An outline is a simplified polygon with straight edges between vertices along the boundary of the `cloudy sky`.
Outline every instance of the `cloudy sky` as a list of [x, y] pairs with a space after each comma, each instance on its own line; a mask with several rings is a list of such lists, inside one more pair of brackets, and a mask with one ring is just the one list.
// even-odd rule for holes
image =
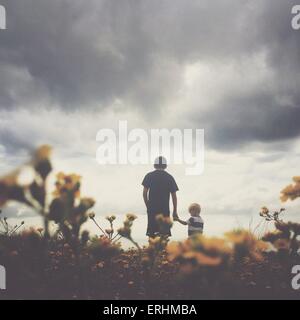
[[[279, 200], [280, 190], [290, 182], [292, 176], [299, 175], [300, 120], [300, 32], [291, 28], [291, 8], [295, 3], [291, 0], [185, 0], [88, 0], [0, 0], [7, 10], [7, 30], [0, 32], [0, 173], [3, 174], [26, 159], [28, 151], [40, 144], [48, 143], [54, 147], [54, 162], [56, 171], [77, 172], [83, 176], [83, 193], [97, 199], [96, 212], [101, 220], [106, 213], [124, 214], [132, 211], [140, 215], [139, 238], [145, 231], [145, 212], [141, 196], [141, 179], [152, 166], [101, 166], [96, 161], [96, 134], [100, 128], [117, 128], [119, 120], [127, 120], [130, 128], [188, 128], [205, 130], [205, 170], [201, 176], [185, 176], [184, 166], [170, 165], [169, 170], [175, 177], [179, 186], [179, 212], [183, 218], [188, 217], [186, 208], [190, 202], [201, 202], [208, 234], [218, 234], [233, 226], [247, 225], [263, 204], [275, 209], [282, 207]], [[288, 217], [300, 220], [296, 213], [300, 203], [286, 203]], [[9, 216], [27, 216], [29, 212], [12, 208], [6, 209]], [[182, 236], [186, 231], [176, 225], [175, 234]]]

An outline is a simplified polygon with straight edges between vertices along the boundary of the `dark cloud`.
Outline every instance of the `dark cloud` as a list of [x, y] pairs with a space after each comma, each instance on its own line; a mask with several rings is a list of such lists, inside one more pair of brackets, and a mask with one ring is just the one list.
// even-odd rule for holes
[[[154, 101], [162, 98], [162, 90], [151, 84], [152, 76], [166, 78], [164, 74], [158, 75], [159, 69], [156, 65], [154, 56], [156, 51], [153, 35], [142, 27], [145, 14], [143, 7], [138, 1], [110, 1], [56, 0], [52, 1], [44, 0], [28, 0], [26, 1], [8, 1], [6, 5], [8, 14], [8, 30], [0, 34], [0, 65], [6, 68], [4, 77], [5, 85], [1, 86], [0, 97], [1, 107], [12, 107], [30, 99], [31, 94], [37, 95], [36, 88], [44, 91], [44, 96], [38, 98], [45, 98], [51, 103], [60, 105], [63, 109], [86, 108], [91, 104], [104, 105], [118, 98], [139, 99], [139, 97], [145, 98], [146, 105], [148, 97]], [[19, 83], [24, 82], [25, 88]], [[18, 74], [13, 73], [18, 68]]]
[[[8, 109], [53, 106], [67, 111], [80, 110], [103, 109], [117, 99], [122, 100], [126, 108], [137, 108], [146, 117], [155, 110], [162, 111], [168, 100], [173, 98], [182, 84], [184, 67], [193, 62], [226, 64], [234, 63], [238, 66], [241, 59], [264, 52], [266, 56], [266, 66], [274, 73], [274, 85], [264, 92], [237, 92], [224, 100], [214, 110], [202, 112], [201, 108], [187, 120], [207, 129], [207, 141], [216, 148], [234, 148], [252, 141], [269, 142], [297, 137], [300, 133], [296, 121], [299, 116], [299, 56], [300, 52], [299, 33], [291, 29], [291, 9], [294, 4], [293, 0], [233, 1], [214, 1], [210, 0], [194, 1], [168, 0], [164, 1], [112, 0], [1, 0], [7, 9], [8, 30], [0, 33], [0, 109]], [[14, 134], [6, 139], [13, 146], [25, 145], [27, 141], [14, 141]], [[278, 95], [288, 96], [290, 103], [285, 105], [278, 100]]]
[[89, 1], [79, 0], [26, 0], [22, 1], [11, 0], [3, 1], [8, 13], [8, 30], [0, 34], [0, 66], [6, 68], [0, 93], [1, 99], [1, 107], [12, 107], [28, 100], [32, 102], [32, 94], [39, 99], [45, 98], [53, 103], [57, 103], [67, 110], [78, 107], [85, 108], [94, 103], [104, 106], [118, 97], [147, 108], [161, 105], [166, 98], [174, 93], [181, 81], [181, 67], [189, 61], [211, 58], [224, 59], [234, 57], [242, 52], [248, 54], [255, 49], [255, 42], [246, 33], [251, 22], [252, 11], [248, 9], [248, 1], [237, 2], [232, 0], [225, 3], [217, 1], [146, 1], [126, 0], [122, 1], [110, 0], [93, 0]]
[[[299, 137], [300, 133], [298, 121], [300, 117], [300, 97], [299, 92], [300, 78], [299, 74], [300, 64], [300, 34], [291, 28], [291, 9], [294, 5], [294, 1], [271, 1], [267, 0], [253, 6], [249, 11], [248, 17], [252, 17], [252, 23], [248, 22], [249, 31], [244, 34], [244, 40], [236, 39], [236, 41], [245, 43], [249, 40], [254, 45], [256, 53], [263, 52], [266, 56], [266, 67], [272, 75], [271, 82], [263, 84], [255, 90], [245, 88], [247, 83], [240, 82], [240, 88], [229, 94], [222, 100], [216, 108], [204, 112], [194, 113], [192, 117], [194, 124], [206, 128], [206, 138], [209, 145], [218, 149], [230, 149], [239, 148], [253, 142], [261, 142], [270, 143], [290, 140]], [[239, 51], [233, 51], [232, 58], [240, 59]]]
[[274, 95], [270, 94], [253, 94], [249, 96], [230, 97], [222, 102], [222, 109], [212, 112], [208, 111], [200, 116], [197, 123], [201, 123], [206, 130], [206, 137], [209, 144], [218, 149], [227, 149], [239, 147], [248, 143], [257, 141], [262, 142], [270, 142], [292, 139], [300, 135], [299, 118], [300, 120], [300, 97], [295, 97], [295, 101], [291, 101], [291, 104], [280, 103], [274, 91]]

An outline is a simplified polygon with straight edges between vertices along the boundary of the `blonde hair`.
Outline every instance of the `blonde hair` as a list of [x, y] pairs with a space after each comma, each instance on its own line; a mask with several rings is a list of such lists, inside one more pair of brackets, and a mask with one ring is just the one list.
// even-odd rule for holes
[[201, 211], [201, 206], [197, 203], [192, 203], [189, 207], [188, 209], [190, 213], [193, 211], [197, 212], [198, 213], [202, 212]]

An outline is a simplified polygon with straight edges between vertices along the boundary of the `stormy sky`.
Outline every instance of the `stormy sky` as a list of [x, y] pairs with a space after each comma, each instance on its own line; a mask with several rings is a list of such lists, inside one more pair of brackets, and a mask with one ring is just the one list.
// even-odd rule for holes
[[[84, 191], [97, 199], [97, 210], [101, 213], [113, 212], [119, 214], [129, 212], [144, 213], [140, 182], [150, 166], [99, 166], [95, 160], [97, 131], [104, 127], [115, 128], [120, 120], [127, 120], [131, 128], [200, 128], [205, 130], [205, 171], [201, 177], [186, 177], [183, 167], [170, 165], [170, 172], [176, 176], [180, 188], [179, 209], [186, 216], [186, 206], [191, 202], [200, 202], [209, 222], [211, 215], [230, 216], [255, 214], [262, 205], [278, 208], [283, 205], [279, 202], [279, 191], [288, 184], [292, 176], [299, 175], [300, 117], [300, 32], [291, 28], [291, 9], [295, 3], [291, 0], [229, 0], [225, 1], [207, 0], [150, 0], [1, 0], [7, 11], [7, 29], [0, 32], [0, 174], [26, 159], [26, 152], [39, 144], [48, 143], [54, 147], [54, 162], [57, 170], [76, 171], [84, 177]], [[296, 212], [297, 202], [287, 204], [291, 212]], [[18, 211], [10, 209], [11, 215]]]

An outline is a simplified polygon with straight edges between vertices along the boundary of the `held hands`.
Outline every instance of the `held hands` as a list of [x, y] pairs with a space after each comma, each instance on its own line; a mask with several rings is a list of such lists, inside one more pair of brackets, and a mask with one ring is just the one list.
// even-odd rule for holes
[[173, 219], [174, 223], [176, 221], [181, 224], [185, 226], [188, 224], [187, 222], [180, 219], [176, 211], [175, 214], [173, 211]]
[[179, 216], [178, 216], [177, 212], [173, 212], [173, 219], [174, 221], [178, 221], [179, 220]]

